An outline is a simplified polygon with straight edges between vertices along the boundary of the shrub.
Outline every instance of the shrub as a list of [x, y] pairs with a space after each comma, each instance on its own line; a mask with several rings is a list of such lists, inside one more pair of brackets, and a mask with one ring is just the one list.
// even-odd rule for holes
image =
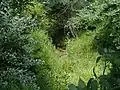
[[30, 17], [26, 18], [26, 17], [12, 16], [11, 14], [11, 10], [12, 10], [9, 6], [11, 5], [7, 2], [1, 2], [0, 5], [0, 53], [0, 89], [3, 90], [39, 90], [39, 88], [36, 83], [35, 67], [38, 61], [33, 58], [31, 54], [33, 49], [32, 48], [31, 46], [33, 42], [32, 39], [31, 37], [30, 39], [30, 34], [28, 35], [25, 34], [25, 30], [28, 29], [30, 29], [33, 22], [31, 22], [31, 18]]

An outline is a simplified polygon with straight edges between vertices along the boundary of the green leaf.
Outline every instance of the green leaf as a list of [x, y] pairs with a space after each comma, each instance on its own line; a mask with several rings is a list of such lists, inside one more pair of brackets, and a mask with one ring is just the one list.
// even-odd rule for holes
[[98, 84], [96, 80], [93, 80], [91, 84], [91, 90], [97, 90], [98, 88]]
[[78, 86], [78, 90], [86, 90], [86, 85], [84, 81], [80, 78], [79, 79]]
[[95, 78], [90, 78], [87, 84], [87, 90], [91, 90], [91, 83], [94, 79]]
[[78, 90], [74, 84], [70, 84], [68, 87], [68, 90]]

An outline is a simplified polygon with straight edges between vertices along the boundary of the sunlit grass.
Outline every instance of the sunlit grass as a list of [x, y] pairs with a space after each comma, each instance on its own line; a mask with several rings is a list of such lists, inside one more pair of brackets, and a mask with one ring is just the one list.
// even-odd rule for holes
[[[98, 54], [96, 51], [95, 53], [93, 49], [92, 51], [93, 43], [93, 41], [95, 33], [96, 32], [87, 32], [83, 33], [80, 37], [73, 39], [72, 39], [68, 41], [67, 50], [68, 56], [63, 59], [67, 58], [67, 60], [66, 60], [64, 65], [67, 67], [63, 69], [66, 70], [66, 73], [67, 71], [70, 76], [69, 81], [70, 84], [70, 82], [77, 83], [80, 76], [84, 81], [88, 82], [87, 81], [93, 76], [93, 70], [92, 72], [94, 65], [95, 67], [95, 62], [98, 55]], [[72, 70], [69, 70], [70, 69]]]
[[34, 37], [36, 37], [39, 38], [41, 42], [40, 43], [37, 47], [39, 47], [40, 45], [41, 50], [35, 55], [42, 58], [51, 68], [51, 70], [53, 83], [52, 83], [55, 89], [53, 90], [57, 90], [59, 87], [59, 90], [63, 90], [63, 88], [68, 87], [66, 86], [70, 83], [78, 84], [77, 83], [80, 76], [86, 83], [92, 76], [93, 78], [93, 68], [95, 65], [96, 58], [99, 56], [98, 53], [93, 50], [92, 49], [93, 45], [93, 41], [95, 34], [95, 32], [87, 32], [83, 33], [80, 37], [72, 39], [69, 39], [67, 43], [66, 50], [60, 51], [55, 49], [49, 40], [47, 42], [47, 37], [44, 32], [41, 31], [41, 32], [34, 35], [39, 35]]

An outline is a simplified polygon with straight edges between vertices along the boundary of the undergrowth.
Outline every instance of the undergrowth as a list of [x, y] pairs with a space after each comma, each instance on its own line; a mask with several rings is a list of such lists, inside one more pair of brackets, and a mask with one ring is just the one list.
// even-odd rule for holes
[[67, 43], [66, 50], [58, 49], [57, 51], [55, 48], [52, 44], [52, 41], [49, 39], [47, 33], [43, 31], [37, 31], [37, 32], [33, 34], [33, 37], [37, 39], [39, 39], [40, 43], [39, 43], [35, 46], [36, 50], [36, 51], [34, 54], [34, 55], [36, 58], [40, 58], [46, 63], [37, 67], [38, 75], [38, 82], [43, 89], [41, 90], [64, 90], [67, 86], [69, 83], [73, 83], [77, 84], [77, 80], [79, 79], [80, 76], [84, 81], [88, 82], [89, 78], [93, 76], [92, 70], [95, 65], [95, 62], [98, 55], [98, 53], [93, 50], [92, 51], [93, 42], [92, 42], [94, 38], [95, 34], [95, 32], [91, 32], [89, 31], [84, 33], [79, 37], [74, 39], [70, 39], [65, 43]]

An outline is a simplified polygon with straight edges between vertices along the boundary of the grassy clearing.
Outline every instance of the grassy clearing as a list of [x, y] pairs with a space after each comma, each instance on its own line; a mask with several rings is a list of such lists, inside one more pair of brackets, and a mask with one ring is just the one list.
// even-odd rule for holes
[[[83, 33], [80, 37], [73, 39], [69, 40], [65, 51], [56, 50], [55, 48], [47, 38], [48, 38], [43, 31], [40, 32], [36, 34], [35, 32], [35, 37], [40, 39], [40, 45], [39, 43], [36, 47], [38, 48], [39, 46], [40, 50], [40, 51], [36, 53], [36, 57], [40, 57], [43, 60], [49, 65], [51, 69], [46, 71], [49, 72], [50, 72], [50, 76], [51, 76], [53, 81], [52, 82], [52, 86], [55, 86], [51, 89], [54, 90], [65, 90], [62, 88], [64, 88], [68, 85], [66, 84], [72, 83], [77, 84], [79, 77], [80, 77], [85, 81], [87, 82], [90, 77], [92, 77], [93, 73], [92, 72], [93, 67], [95, 64], [96, 59], [98, 55], [98, 53], [93, 51], [92, 48], [92, 42], [94, 38], [95, 32], [87, 32]], [[46, 88], [44, 88], [48, 90], [50, 89]], [[46, 83], [42, 84], [45, 85], [45, 84]], [[38, 75], [39, 76], [42, 74]], [[56, 89], [53, 89], [54, 88]]]

